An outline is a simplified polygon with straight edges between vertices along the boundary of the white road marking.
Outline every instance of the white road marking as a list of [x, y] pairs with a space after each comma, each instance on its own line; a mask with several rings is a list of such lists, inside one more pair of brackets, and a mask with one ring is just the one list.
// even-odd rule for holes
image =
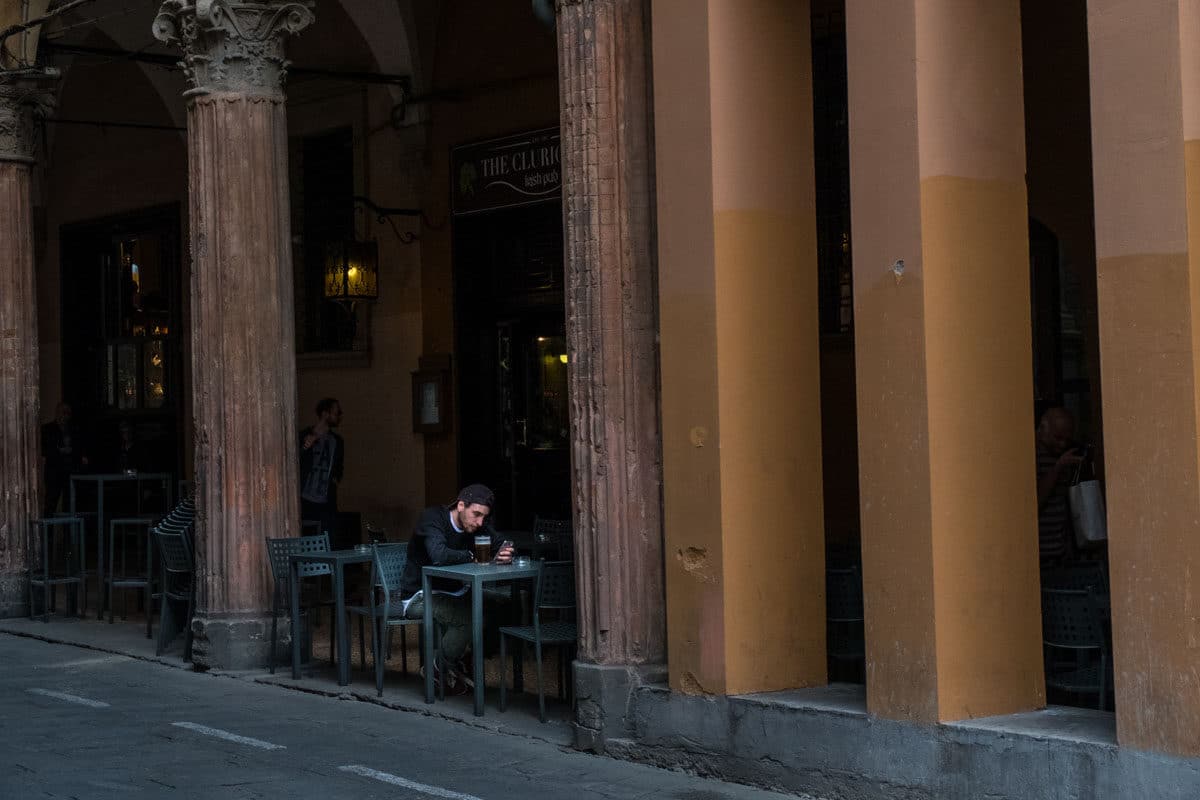
[[104, 702], [90, 699], [62, 692], [38, 688], [28, 688], [27, 692], [94, 708], [107, 708], [111, 706]]
[[420, 792], [434, 797], [447, 798], [447, 800], [482, 800], [475, 796], [457, 792], [439, 787], [411, 781], [401, 777], [360, 765], [346, 765], [338, 768], [339, 770], [374, 779], [386, 783]]
[[190, 730], [202, 734], [266, 750], [286, 749], [286, 746], [276, 744], [261, 740], [243, 736], [191, 722], [173, 722], [173, 726]]

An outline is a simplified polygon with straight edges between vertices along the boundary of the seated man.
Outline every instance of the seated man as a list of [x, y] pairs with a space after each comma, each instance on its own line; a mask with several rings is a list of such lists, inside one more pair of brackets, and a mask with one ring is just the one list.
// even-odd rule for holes
[[[429, 565], [451, 565], [474, 561], [473, 546], [476, 534], [490, 536], [496, 563], [511, 563], [513, 550], [511, 546], [496, 549], [501, 544], [491, 525], [490, 516], [495, 497], [489, 488], [480, 484], [472, 484], [462, 489], [451, 506], [434, 506], [423, 510], [407, 548], [408, 561], [401, 582], [405, 616], [413, 620], [423, 617], [425, 600], [422, 596], [422, 568]], [[471, 601], [464, 587], [452, 581], [434, 581], [433, 586], [433, 617], [445, 630], [439, 645], [441, 670], [434, 679], [446, 678], [445, 690], [452, 694], [463, 694], [471, 689], [468, 672], [462, 665], [462, 659], [471, 642]]]

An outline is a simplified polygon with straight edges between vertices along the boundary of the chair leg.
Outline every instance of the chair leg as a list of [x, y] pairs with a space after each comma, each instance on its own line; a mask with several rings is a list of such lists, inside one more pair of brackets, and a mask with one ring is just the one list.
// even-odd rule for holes
[[[360, 669], [366, 671], [365, 654], [365, 634], [364, 617], [360, 615], [358, 620], [360, 653]], [[378, 659], [379, 655], [376, 651], [374, 644], [375, 633], [373, 630], [373, 641], [372, 646], [373, 658]]]
[[499, 646], [500, 663], [499, 710], [503, 713], [506, 709], [506, 689], [508, 665], [506, 651], [506, 635], [501, 631]]
[[186, 628], [184, 654], [183, 660], [189, 663], [192, 659], [193, 634], [192, 627], [192, 618], [194, 611], [194, 590], [189, 596], [185, 618], [185, 624]]
[[540, 639], [534, 639], [535, 655], [537, 674], [537, 684], [539, 707], [539, 717], [541, 722], [546, 723], [543, 675], [542, 652]]
[[384, 663], [384, 654], [387, 644], [386, 639], [390, 636], [390, 632], [387, 628], [385, 619], [381, 616], [373, 618], [373, 636], [372, 643], [376, 680], [377, 696], [382, 697], [383, 693]]
[[274, 675], [276, 670], [277, 650], [277, 623], [280, 603], [279, 590], [277, 586], [273, 592], [273, 603], [271, 633], [271, 647], [269, 655], [269, 664], [270, 674]]
[[[401, 651], [402, 673], [406, 677], [408, 673], [407, 664], [407, 636], [406, 632], [408, 626], [402, 625], [399, 632], [400, 633]], [[388, 637], [388, 654], [390, 658], [391, 637]]]

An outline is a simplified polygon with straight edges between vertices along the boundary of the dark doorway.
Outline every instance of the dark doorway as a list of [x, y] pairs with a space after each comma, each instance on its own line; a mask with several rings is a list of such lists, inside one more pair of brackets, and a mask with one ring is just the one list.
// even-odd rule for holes
[[454, 247], [458, 349], [459, 462], [461, 482], [481, 481], [493, 487], [497, 496], [496, 520], [500, 527], [531, 529], [534, 516], [570, 519], [569, 411], [567, 401], [568, 358], [565, 339], [561, 201], [556, 200], [459, 216], [454, 222]]
[[[62, 380], [64, 399], [72, 404], [77, 423], [86, 437], [90, 466], [94, 471], [116, 471], [127, 466], [143, 471], [181, 473], [182, 345], [180, 219], [178, 206], [170, 205], [131, 214], [63, 226], [60, 231], [62, 258]], [[119, 455], [121, 428], [131, 430], [136, 449], [136, 463]]]

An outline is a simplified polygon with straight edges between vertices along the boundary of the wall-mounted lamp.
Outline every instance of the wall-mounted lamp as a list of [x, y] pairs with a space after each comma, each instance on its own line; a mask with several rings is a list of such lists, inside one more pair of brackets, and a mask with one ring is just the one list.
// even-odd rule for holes
[[364, 242], [350, 239], [332, 242], [327, 246], [325, 268], [324, 295], [326, 299], [353, 304], [360, 300], [375, 300], [378, 296], [378, 250], [376, 242], [372, 240]]

